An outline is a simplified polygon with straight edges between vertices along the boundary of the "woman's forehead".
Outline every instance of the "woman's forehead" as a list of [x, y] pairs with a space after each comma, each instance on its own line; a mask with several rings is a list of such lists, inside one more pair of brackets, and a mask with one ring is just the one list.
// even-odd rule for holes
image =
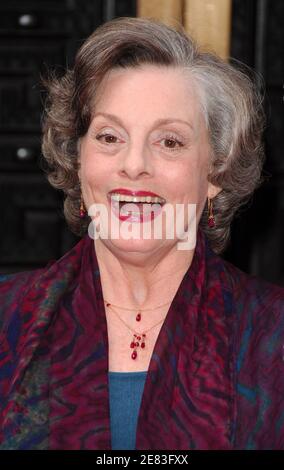
[[183, 89], [187, 91], [192, 95], [196, 95], [196, 81], [192, 75], [181, 67], [163, 66], [147, 64], [143, 64], [136, 67], [132, 67], [122, 68], [122, 67], [110, 69], [101, 80], [98, 90], [102, 90], [109, 86], [113, 86], [115, 84], [118, 86], [126, 86], [128, 89], [132, 87], [139, 86], [141, 91], [147, 89], [147, 85], [157, 84], [157, 88], [151, 88], [150, 91], [156, 95], [161, 88], [167, 88], [169, 84], [170, 86], [167, 90], [174, 92]]
[[126, 110], [134, 113], [140, 111], [152, 113], [157, 119], [161, 118], [168, 119], [182, 120], [191, 123], [192, 119], [198, 120], [198, 115], [200, 111], [200, 105], [199, 98], [193, 78], [185, 74], [182, 69], [178, 69], [173, 67], [158, 67], [150, 66], [135, 67], [124, 69], [115, 69], [111, 70], [102, 82], [98, 90], [93, 109], [93, 117], [99, 113], [112, 114], [119, 117]]

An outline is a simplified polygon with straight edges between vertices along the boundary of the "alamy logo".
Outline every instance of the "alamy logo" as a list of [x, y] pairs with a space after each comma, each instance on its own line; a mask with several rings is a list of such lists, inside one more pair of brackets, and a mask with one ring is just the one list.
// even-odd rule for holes
[[162, 206], [159, 204], [143, 204], [143, 208], [134, 203], [125, 204], [120, 210], [119, 203], [114, 202], [111, 206], [111, 211], [106, 204], [100, 204], [94, 203], [89, 208], [88, 213], [92, 220], [88, 228], [88, 233], [91, 238], [96, 239], [100, 238], [105, 239], [123, 239], [127, 240], [134, 239], [138, 240], [161, 239], [172, 239], [176, 238], [180, 240], [177, 244], [177, 249], [182, 250], [191, 250], [195, 248], [196, 242], [196, 204], [171, 204], [167, 203]]

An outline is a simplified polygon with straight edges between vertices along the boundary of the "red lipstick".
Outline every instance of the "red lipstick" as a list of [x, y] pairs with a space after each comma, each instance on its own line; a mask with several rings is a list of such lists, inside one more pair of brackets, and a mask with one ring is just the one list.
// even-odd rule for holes
[[140, 190], [130, 190], [123, 188], [115, 188], [109, 192], [109, 194], [114, 193], [119, 193], [125, 195], [147, 197], [145, 196], [158, 197], [162, 197], [157, 194], [150, 191]]
[[[130, 222], [139, 222], [141, 223], [150, 221], [157, 217], [161, 211], [162, 207], [165, 203], [165, 199], [155, 193], [150, 191], [140, 190], [132, 190], [124, 188], [115, 188], [108, 193], [108, 198], [111, 202], [111, 206], [112, 210], [116, 216], [122, 221], [126, 220]], [[157, 197], [162, 199], [162, 201], [158, 208], [155, 207], [155, 210], [148, 211], [145, 214], [140, 206], [140, 214], [132, 214], [130, 210], [126, 215], [120, 213], [120, 205], [124, 205], [126, 203], [120, 203], [116, 201], [111, 201], [111, 193], [117, 193], [121, 195], [129, 196], [136, 197], [134, 196], [140, 197], [138, 196], [145, 197], [149, 196], [152, 197]]]

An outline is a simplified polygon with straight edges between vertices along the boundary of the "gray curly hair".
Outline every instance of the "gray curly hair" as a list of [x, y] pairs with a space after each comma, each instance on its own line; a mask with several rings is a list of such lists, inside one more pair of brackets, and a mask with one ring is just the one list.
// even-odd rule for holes
[[213, 200], [214, 215], [216, 223], [214, 228], [208, 228], [208, 206], [205, 205], [200, 221], [200, 225], [207, 236], [213, 250], [218, 254], [224, 250], [230, 238], [230, 225], [234, 215], [241, 205], [245, 204], [262, 181], [262, 170], [264, 159], [262, 136], [264, 121], [264, 115], [261, 96], [252, 78], [239, 66], [228, 63], [212, 53], [201, 51], [181, 25], [170, 27], [153, 18], [119, 17], [100, 25], [81, 47], [76, 55], [74, 67], [59, 78], [52, 73], [43, 82], [48, 92], [43, 119], [42, 153], [46, 163], [47, 178], [52, 186], [64, 191], [64, 214], [71, 231], [78, 236], [82, 236], [86, 233], [91, 220], [89, 216], [82, 220], [79, 216], [81, 189], [78, 174], [78, 139], [86, 134], [94, 111], [92, 107], [100, 84], [107, 73], [112, 69], [119, 67], [136, 67], [142, 64], [151, 64], [179, 67], [188, 71], [198, 85], [199, 95], [212, 149], [208, 181], [222, 189]]

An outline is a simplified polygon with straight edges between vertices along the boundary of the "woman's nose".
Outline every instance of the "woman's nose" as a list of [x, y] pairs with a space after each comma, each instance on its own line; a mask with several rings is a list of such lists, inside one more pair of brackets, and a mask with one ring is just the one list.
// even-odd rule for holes
[[142, 175], [151, 175], [153, 170], [151, 160], [151, 156], [149, 150], [144, 146], [133, 145], [126, 150], [123, 154], [121, 161], [120, 168], [120, 173], [126, 174], [130, 179], [135, 179]]

